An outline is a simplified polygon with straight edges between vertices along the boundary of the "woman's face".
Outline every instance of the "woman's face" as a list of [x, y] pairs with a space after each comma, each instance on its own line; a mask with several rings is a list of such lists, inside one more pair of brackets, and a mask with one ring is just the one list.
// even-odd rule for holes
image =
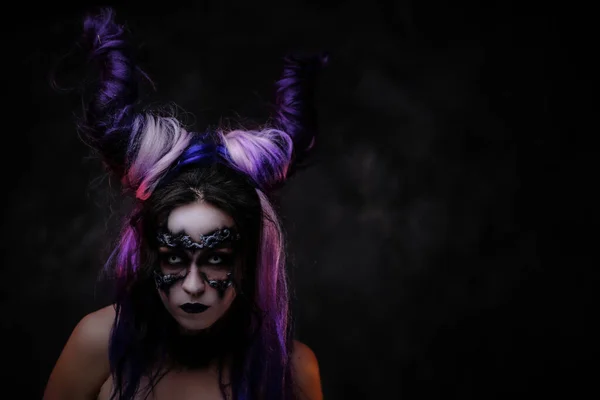
[[[166, 235], [159, 246], [160, 271], [166, 278], [163, 285], [157, 287], [161, 300], [168, 311], [185, 331], [193, 332], [208, 328], [221, 318], [229, 308], [236, 296], [234, 286], [230, 284], [233, 272], [239, 262], [239, 258], [235, 251], [235, 240], [223, 239], [228, 233], [222, 229], [235, 229], [232, 217], [210, 203], [199, 201], [175, 208], [168, 217]], [[206, 239], [211, 240], [211, 235], [215, 246], [211, 247], [206, 246]]]

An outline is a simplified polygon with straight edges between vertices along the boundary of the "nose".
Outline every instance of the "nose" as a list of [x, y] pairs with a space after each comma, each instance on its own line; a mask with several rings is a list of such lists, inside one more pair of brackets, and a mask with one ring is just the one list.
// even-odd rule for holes
[[192, 265], [189, 272], [185, 278], [182, 284], [182, 289], [191, 296], [196, 297], [202, 294], [205, 290], [206, 284], [200, 275], [198, 268], [194, 265]]

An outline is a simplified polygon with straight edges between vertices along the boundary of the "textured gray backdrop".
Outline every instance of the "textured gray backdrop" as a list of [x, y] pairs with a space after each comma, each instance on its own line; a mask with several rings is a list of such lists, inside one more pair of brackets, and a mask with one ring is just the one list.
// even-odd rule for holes
[[[117, 5], [118, 16], [128, 24], [140, 45], [140, 60], [157, 85], [156, 101], [173, 101], [195, 119], [198, 130], [227, 118], [261, 123], [267, 116], [283, 55], [289, 50], [330, 50], [332, 60], [319, 85], [318, 107], [322, 127], [312, 166], [292, 180], [281, 195], [281, 211], [289, 237], [290, 268], [293, 278], [298, 338], [313, 348], [320, 361], [325, 399], [335, 399], [540, 398], [550, 393], [575, 394], [591, 388], [592, 371], [587, 364], [596, 353], [591, 346], [591, 292], [596, 276], [585, 249], [595, 245], [591, 235], [585, 235], [592, 221], [586, 189], [592, 185], [593, 150], [572, 112], [585, 113], [585, 96], [570, 92], [587, 84], [584, 73], [576, 68], [584, 35], [571, 39], [581, 33], [563, 11], [525, 2], [493, 4], [429, 1], [318, 2], [280, 2], [204, 1], [177, 6], [170, 3]], [[7, 383], [20, 394], [14, 398], [39, 398], [51, 369], [73, 327], [83, 315], [109, 303], [109, 289], [96, 281], [127, 203], [120, 200], [118, 184], [111, 183], [75, 133], [72, 117], [79, 99], [52, 91], [48, 83], [48, 73], [77, 37], [81, 15], [88, 5], [81, 1], [76, 7], [18, 4], [12, 14], [6, 13], [2, 36], [4, 81], [2, 278], [0, 285], [1, 319]]]

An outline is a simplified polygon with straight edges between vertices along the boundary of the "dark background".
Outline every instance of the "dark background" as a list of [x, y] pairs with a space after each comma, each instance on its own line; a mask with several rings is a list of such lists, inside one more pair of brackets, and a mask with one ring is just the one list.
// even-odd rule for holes
[[[195, 119], [198, 130], [227, 118], [262, 123], [267, 117], [283, 55], [289, 50], [330, 50], [332, 60], [319, 85], [318, 109], [322, 128], [312, 167], [293, 178], [282, 194], [281, 211], [289, 235], [290, 269], [293, 277], [298, 338], [310, 346], [319, 358], [325, 399], [440, 399], [543, 398], [549, 395], [575, 396], [597, 394], [596, 347], [592, 329], [597, 315], [591, 304], [597, 273], [591, 257], [595, 245], [593, 188], [596, 184], [594, 139], [598, 123], [587, 124], [586, 117], [594, 114], [588, 62], [597, 50], [584, 17], [591, 12], [570, 4], [421, 1], [285, 2], [206, 1], [177, 5], [173, 2], [116, 4], [117, 16], [127, 23], [140, 46], [140, 62], [157, 84], [156, 100], [174, 102]], [[47, 75], [78, 37], [81, 17], [92, 3], [80, 1], [75, 7], [21, 2], [3, 12], [2, 36], [3, 100], [2, 158], [3, 184], [1, 311], [4, 391], [14, 391], [14, 399], [40, 398], [49, 373], [77, 320], [109, 302], [108, 289], [96, 281], [127, 203], [120, 200], [118, 183], [111, 182], [74, 131], [73, 117], [79, 98], [51, 90]]]

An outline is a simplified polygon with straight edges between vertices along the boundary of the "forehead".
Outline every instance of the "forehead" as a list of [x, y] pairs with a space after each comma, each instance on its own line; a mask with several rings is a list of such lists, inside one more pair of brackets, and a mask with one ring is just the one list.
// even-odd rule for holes
[[219, 208], [207, 202], [196, 202], [177, 207], [170, 212], [167, 222], [167, 227], [169, 231], [175, 234], [183, 233], [189, 236], [194, 240], [199, 240], [201, 236], [213, 232], [218, 229], [234, 227], [234, 221], [232, 217]]

